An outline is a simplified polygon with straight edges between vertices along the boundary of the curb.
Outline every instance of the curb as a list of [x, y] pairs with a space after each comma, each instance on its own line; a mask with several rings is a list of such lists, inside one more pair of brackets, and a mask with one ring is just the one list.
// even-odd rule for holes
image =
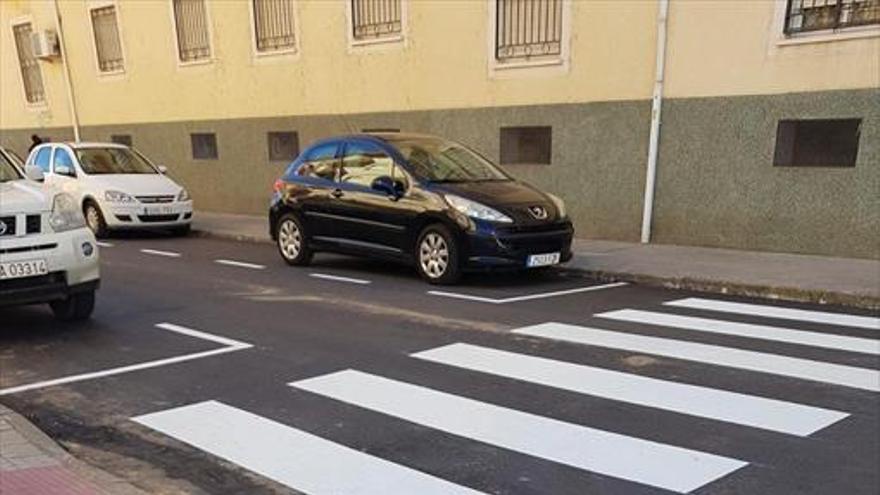
[[[579, 273], [584, 276], [607, 282], [626, 282], [653, 287], [728, 295], [753, 297], [774, 300], [808, 303], [838, 305], [873, 310], [880, 310], [880, 297], [862, 294], [797, 288], [781, 286], [777, 287], [734, 282], [686, 277], [663, 277], [647, 274], [609, 271], [569, 266], [564, 266], [565, 270]], [[273, 243], [269, 237], [257, 236], [200, 230], [193, 230], [193, 235], [197, 237], [221, 239], [255, 243]]]

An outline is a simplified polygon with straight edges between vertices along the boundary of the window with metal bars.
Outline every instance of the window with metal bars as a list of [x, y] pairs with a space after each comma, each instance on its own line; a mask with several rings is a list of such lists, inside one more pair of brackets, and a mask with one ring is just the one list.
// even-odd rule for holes
[[293, 0], [252, 0], [254, 29], [256, 48], [259, 53], [290, 50], [295, 48], [294, 21], [294, 11]]
[[178, 57], [181, 62], [191, 62], [208, 59], [211, 55], [210, 36], [205, 0], [172, 0], [178, 48]]
[[42, 76], [38, 61], [34, 55], [31, 39], [32, 29], [31, 23], [21, 23], [13, 26], [13, 32], [23, 83], [26, 101], [32, 104], [45, 102], [45, 95]]
[[859, 26], [880, 24], [880, 0], [788, 0], [785, 24], [785, 34], [792, 34], [804, 32], [827, 30], [835, 30]]
[[355, 41], [365, 41], [399, 37], [402, 33], [402, 0], [351, 0], [352, 36]]
[[116, 72], [124, 70], [124, 62], [118, 28], [116, 10], [115, 5], [107, 6], [90, 10], [99, 72]]
[[563, 0], [496, 0], [496, 30], [495, 59], [502, 62], [561, 57], [562, 52], [563, 8]]

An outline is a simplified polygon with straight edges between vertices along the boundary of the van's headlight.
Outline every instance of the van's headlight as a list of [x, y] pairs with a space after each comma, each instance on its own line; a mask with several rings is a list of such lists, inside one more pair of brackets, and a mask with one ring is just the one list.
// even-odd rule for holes
[[135, 198], [128, 194], [120, 191], [109, 190], [105, 192], [104, 197], [107, 202], [120, 203], [132, 203], [136, 201]]
[[182, 188], [177, 198], [178, 203], [179, 202], [185, 202], [190, 200], [191, 199], [187, 189], [183, 188]]
[[564, 201], [560, 198], [552, 194], [547, 193], [547, 196], [551, 199], [555, 206], [557, 210], [559, 219], [567, 218], [567, 213]]
[[471, 218], [488, 221], [502, 223], [512, 223], [513, 219], [494, 209], [477, 202], [466, 199], [456, 195], [447, 194], [443, 196], [449, 204], [459, 212]]
[[62, 192], [54, 197], [52, 212], [49, 217], [49, 222], [54, 232], [63, 232], [80, 228], [85, 227], [85, 220], [82, 213], [71, 195]]

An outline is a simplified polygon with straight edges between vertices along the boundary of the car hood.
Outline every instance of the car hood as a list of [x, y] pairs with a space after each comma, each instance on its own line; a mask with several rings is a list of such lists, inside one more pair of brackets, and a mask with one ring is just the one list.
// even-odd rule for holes
[[0, 183], [0, 216], [15, 214], [40, 213], [51, 210], [54, 195], [51, 189], [41, 184], [32, 182], [25, 180], [17, 180], [8, 182]]
[[[451, 193], [483, 204], [492, 208], [496, 209], [512, 218], [518, 224], [532, 225], [556, 221], [560, 219], [559, 213], [549, 196], [527, 183], [512, 180], [510, 181], [494, 181], [435, 184], [432, 190], [439, 193]], [[541, 206], [547, 211], [547, 218], [537, 219], [529, 212], [529, 207]]]
[[181, 189], [181, 187], [165, 175], [157, 174], [108, 174], [106, 175], [95, 175], [89, 176], [90, 181], [96, 186], [103, 190], [111, 190], [123, 192], [133, 196], [142, 195], [177, 195]]

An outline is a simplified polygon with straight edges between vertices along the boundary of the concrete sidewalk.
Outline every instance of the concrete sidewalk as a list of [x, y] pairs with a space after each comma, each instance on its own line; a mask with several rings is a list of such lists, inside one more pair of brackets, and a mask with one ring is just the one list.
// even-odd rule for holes
[[[578, 239], [574, 244], [575, 258], [565, 266], [603, 280], [618, 280], [673, 288], [811, 302], [849, 305], [876, 309], [880, 308], [880, 261], [871, 260], [683, 246], [632, 243], [612, 241]], [[196, 235], [200, 235], [255, 242], [270, 242], [267, 217], [203, 212], [196, 212], [193, 227]]]
[[100, 470], [74, 459], [52, 440], [23, 417], [0, 404], [0, 495], [145, 495], [145, 493], [118, 479]]

